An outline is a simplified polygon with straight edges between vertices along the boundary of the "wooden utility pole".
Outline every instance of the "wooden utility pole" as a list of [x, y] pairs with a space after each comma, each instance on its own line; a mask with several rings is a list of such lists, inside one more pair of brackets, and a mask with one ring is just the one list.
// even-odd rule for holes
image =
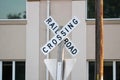
[[96, 42], [96, 53], [95, 51], [96, 55], [95, 58], [96, 56], [95, 69], [95, 80], [103, 80], [103, 77], [104, 73], [103, 75], [104, 69], [104, 50], [103, 35], [103, 0], [95, 0], [95, 5], [96, 19], [95, 33], [96, 35], [95, 34]]

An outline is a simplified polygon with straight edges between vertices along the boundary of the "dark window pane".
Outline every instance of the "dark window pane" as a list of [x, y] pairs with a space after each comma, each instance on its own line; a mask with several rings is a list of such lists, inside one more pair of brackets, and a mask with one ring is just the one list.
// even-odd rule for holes
[[107, 18], [120, 18], [120, 9], [119, 11], [120, 7], [120, 0], [104, 0], [104, 17]]
[[95, 0], [87, 0], [87, 18], [95, 18]]
[[116, 62], [116, 80], [120, 80], [120, 62]]
[[[104, 65], [104, 80], [113, 80], [113, 69], [112, 62], [105, 62]], [[89, 80], [94, 80], [95, 76], [95, 63], [93, 62], [89, 62]]]
[[95, 63], [93, 62], [89, 62], [89, 80], [94, 80], [95, 67]]
[[25, 80], [25, 62], [16, 62], [16, 66], [14, 67], [16, 67], [15, 72], [16, 70], [15, 74], [16, 72], [15, 76], [15, 80]]
[[25, 19], [26, 17], [26, 0], [0, 0], [0, 19]]
[[[104, 14], [104, 18], [120, 18], [120, 9], [119, 11], [120, 7], [120, 0], [103, 0], [104, 2], [104, 12], [103, 10]], [[95, 0], [87, 0], [87, 18], [95, 18]]]
[[12, 80], [12, 62], [3, 62], [3, 69], [2, 76], [2, 80]]
[[105, 62], [104, 65], [104, 80], [113, 80], [113, 69], [112, 62]]

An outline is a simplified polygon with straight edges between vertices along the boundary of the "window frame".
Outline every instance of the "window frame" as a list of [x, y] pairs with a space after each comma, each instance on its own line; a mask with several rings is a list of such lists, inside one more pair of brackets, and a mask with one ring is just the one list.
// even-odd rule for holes
[[[116, 63], [119, 62], [120, 62], [120, 60], [106, 60], [103, 62], [112, 62], [113, 70], [113, 80], [116, 80]], [[89, 80], [89, 62], [93, 61], [94, 62], [96, 61], [94, 60], [87, 60], [87, 80]]]
[[2, 80], [2, 61], [0, 61], [0, 80]]
[[[15, 67], [16, 69], [15, 65], [16, 67], [16, 62], [26, 62], [24, 61], [9, 61], [12, 62], [12, 80], [15, 80], [15, 70], [16, 72]], [[0, 61], [0, 80], [2, 80], [2, 72], [3, 66], [2, 68], [3, 64], [4, 61]], [[6, 60], [5, 62], [7, 62]]]
[[26, 18], [24, 19], [0, 19], [0, 25], [26, 25], [27, 23], [27, 0], [25, 0], [26, 4], [25, 8], [26, 10]]

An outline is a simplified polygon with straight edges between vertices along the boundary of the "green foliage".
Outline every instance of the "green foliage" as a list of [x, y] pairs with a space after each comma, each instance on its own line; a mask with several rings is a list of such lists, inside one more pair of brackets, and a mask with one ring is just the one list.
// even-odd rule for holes
[[26, 11], [22, 12], [17, 14], [16, 12], [15, 14], [9, 13], [7, 16], [8, 19], [26, 19]]

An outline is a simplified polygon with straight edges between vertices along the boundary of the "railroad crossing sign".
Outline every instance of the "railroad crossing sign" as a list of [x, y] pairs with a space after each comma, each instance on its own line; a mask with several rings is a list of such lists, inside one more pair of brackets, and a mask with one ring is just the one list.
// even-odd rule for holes
[[64, 40], [64, 43], [66, 48], [70, 53], [72, 56], [76, 56], [74, 55], [78, 54], [79, 51], [75, 46], [70, 40], [71, 39], [67, 38], [67, 36], [71, 31], [72, 33], [72, 30], [81, 22], [77, 19], [79, 18], [74, 17], [60, 30], [59, 31], [59, 26], [58, 25], [52, 17], [51, 16], [49, 17], [44, 21], [45, 23], [48, 27], [55, 35], [52, 39], [49, 39], [51, 40], [47, 42], [41, 49], [41, 51], [42, 51], [44, 55], [46, 55], [51, 51], [60, 43], [62, 43], [60, 42]]

